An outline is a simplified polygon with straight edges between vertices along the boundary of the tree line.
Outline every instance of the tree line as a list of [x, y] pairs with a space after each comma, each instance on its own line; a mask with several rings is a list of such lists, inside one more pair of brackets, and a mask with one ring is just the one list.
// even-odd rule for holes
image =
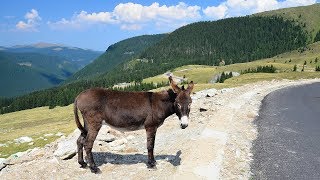
[[[74, 102], [76, 96], [81, 92], [89, 88], [94, 87], [103, 87], [113, 89], [111, 84], [107, 81], [103, 81], [84, 81], [59, 87], [44, 90], [31, 93], [27, 95], [22, 96], [15, 98], [0, 98], [0, 114], [39, 107], [45, 106], [49, 106], [49, 108], [53, 108], [57, 106], [66, 106]], [[158, 87], [168, 86], [168, 82], [156, 83], [158, 84], [152, 83], [141, 83], [136, 82], [126, 87], [120, 88], [114, 88], [114, 90], [129, 91], [147, 91], [153, 89], [160, 88]]]
[[241, 74], [252, 73], [275, 73], [277, 69], [272, 65], [268, 66], [268, 65], [264, 66], [259, 66], [256, 68], [249, 68], [243, 71], [241, 71]]

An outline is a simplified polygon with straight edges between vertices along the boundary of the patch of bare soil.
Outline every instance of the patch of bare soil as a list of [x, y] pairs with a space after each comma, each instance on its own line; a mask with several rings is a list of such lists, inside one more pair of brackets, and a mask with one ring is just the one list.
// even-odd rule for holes
[[100, 131], [94, 146], [94, 158], [102, 173], [98, 174], [92, 174], [89, 169], [81, 169], [77, 162], [77, 155], [66, 161], [57, 156], [57, 149], [67, 149], [60, 144], [69, 140], [75, 144], [78, 132], [76, 131], [65, 139], [61, 139], [42, 148], [31, 151], [19, 158], [10, 160], [8, 165], [0, 172], [1, 179], [100, 179], [180, 179], [184, 178], [193, 179], [248, 179], [250, 175], [250, 164], [252, 160], [251, 148], [252, 142], [257, 136], [257, 131], [253, 121], [258, 114], [261, 101], [267, 94], [275, 90], [289, 86], [293, 86], [319, 82], [319, 78], [312, 80], [302, 80], [294, 81], [286, 80], [254, 83], [236, 88], [217, 90], [212, 89], [194, 93], [189, 125], [185, 130], [180, 129], [178, 118], [174, 115], [169, 117], [162, 126], [158, 129], [155, 146], [155, 157], [157, 161], [157, 169], [147, 169], [146, 165], [147, 159], [145, 130], [126, 133], [120, 133], [105, 127]]

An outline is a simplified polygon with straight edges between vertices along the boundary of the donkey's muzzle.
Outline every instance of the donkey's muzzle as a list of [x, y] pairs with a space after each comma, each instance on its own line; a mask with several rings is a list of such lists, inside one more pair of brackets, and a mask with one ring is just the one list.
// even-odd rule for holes
[[180, 126], [183, 130], [184, 129], [189, 125], [187, 124], [180, 124]]
[[184, 129], [188, 126], [188, 117], [186, 116], [182, 116], [181, 118], [181, 122], [180, 126], [183, 130]]

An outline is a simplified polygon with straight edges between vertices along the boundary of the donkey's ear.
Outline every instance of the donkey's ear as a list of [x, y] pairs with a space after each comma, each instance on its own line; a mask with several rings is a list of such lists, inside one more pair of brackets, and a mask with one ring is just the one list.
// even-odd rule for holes
[[174, 92], [179, 93], [181, 90], [173, 80], [171, 75], [169, 78], [169, 80], [170, 84]]
[[186, 91], [187, 91], [190, 95], [193, 89], [194, 85], [193, 81], [191, 81], [188, 86]]

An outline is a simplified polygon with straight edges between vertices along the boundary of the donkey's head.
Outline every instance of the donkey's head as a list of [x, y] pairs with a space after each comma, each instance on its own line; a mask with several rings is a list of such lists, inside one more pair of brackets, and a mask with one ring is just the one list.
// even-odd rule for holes
[[177, 85], [173, 80], [171, 76], [169, 78], [170, 84], [174, 92], [177, 93], [177, 96], [174, 103], [175, 112], [178, 117], [179, 117], [180, 123], [181, 128], [184, 129], [188, 126], [188, 121], [190, 109], [192, 101], [190, 95], [194, 85], [193, 82], [194, 81], [191, 81], [186, 90], [183, 85], [181, 88], [177, 86]]

